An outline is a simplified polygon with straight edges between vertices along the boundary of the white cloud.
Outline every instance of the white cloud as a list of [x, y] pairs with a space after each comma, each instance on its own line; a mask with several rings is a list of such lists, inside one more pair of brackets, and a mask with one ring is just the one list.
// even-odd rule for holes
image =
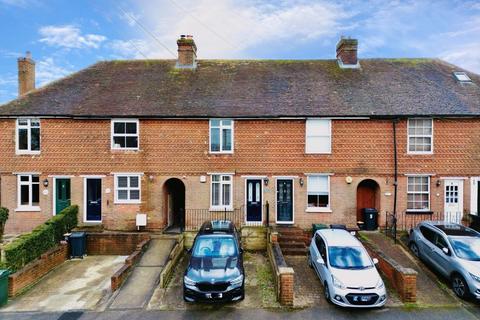
[[453, 64], [458, 65], [466, 69], [480, 74], [480, 55], [477, 53], [480, 52], [480, 41], [475, 42], [451, 49], [441, 53], [440, 58], [445, 60]]
[[73, 72], [73, 68], [69, 66], [67, 67], [61, 66], [57, 63], [53, 57], [48, 57], [36, 63], [36, 81], [40, 87], [45, 85], [53, 81], [66, 76]]
[[80, 29], [77, 27], [72, 25], [56, 26], [51, 25], [49, 26], [40, 27], [39, 32], [42, 37], [39, 41], [48, 45], [62, 47], [71, 49], [76, 48], [76, 49], [87, 48], [99, 48], [100, 44], [107, 39], [105, 36], [96, 34], [82, 34]]
[[108, 42], [106, 46], [114, 52], [111, 56], [111, 58], [118, 59], [132, 59], [130, 58], [139, 59], [144, 59], [149, 57], [145, 54], [150, 50], [149, 44], [145, 41], [141, 39], [133, 39], [129, 40], [113, 40]]
[[[138, 9], [141, 13], [142, 18], [141, 23], [155, 34], [158, 40], [169, 48], [171, 52], [176, 53], [175, 39], [181, 34], [193, 34], [199, 48], [198, 55], [202, 58], [212, 58], [216, 57], [229, 58], [244, 57], [249, 49], [265, 46], [274, 43], [282, 42], [292, 46], [317, 39], [331, 38], [346, 28], [339, 21], [348, 17], [348, 13], [339, 6], [322, 1], [313, 3], [302, 1], [279, 1], [274, 4], [267, 5], [251, 0], [236, 1], [232, 0], [219, 1], [213, 0], [192, 0], [182, 1], [181, 5], [174, 1], [166, 0], [147, 1], [143, 0], [138, 3]], [[165, 58], [174, 58], [171, 53], [166, 50], [147, 34], [136, 28], [136, 32], [144, 34], [142, 39], [146, 45], [143, 49], [148, 57]]]

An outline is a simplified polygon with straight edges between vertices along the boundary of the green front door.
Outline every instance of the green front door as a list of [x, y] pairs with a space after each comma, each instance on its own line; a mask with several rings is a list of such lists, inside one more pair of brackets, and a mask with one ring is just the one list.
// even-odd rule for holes
[[70, 184], [70, 179], [56, 179], [56, 205], [55, 210], [56, 214], [60, 213], [62, 210], [69, 206], [70, 206], [71, 202], [70, 197], [71, 199]]

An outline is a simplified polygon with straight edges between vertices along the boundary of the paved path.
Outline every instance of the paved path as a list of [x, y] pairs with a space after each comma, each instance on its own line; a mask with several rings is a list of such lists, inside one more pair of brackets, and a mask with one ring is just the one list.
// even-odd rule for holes
[[211, 320], [216, 319], [237, 319], [242, 320], [263, 319], [267, 320], [274, 319], [283, 319], [287, 320], [302, 319], [310, 320], [319, 319], [336, 320], [351, 319], [400, 320], [464, 320], [477, 319], [474, 314], [463, 308], [423, 308], [415, 309], [393, 308], [388, 308], [369, 310], [347, 309], [341, 309], [336, 307], [318, 308], [311, 308], [300, 310], [291, 310], [283, 311], [260, 309], [238, 309], [223, 307], [218, 307], [217, 309], [203, 310], [171, 311], [162, 311], [134, 310], [113, 311], [109, 310], [104, 312], [68, 313], [20, 313], [2, 314], [2, 320], [108, 320], [119, 319], [126, 320], [189, 319], [207, 319]]
[[439, 286], [441, 284], [437, 281], [437, 277], [420, 262], [415, 259], [399, 244], [395, 245], [393, 240], [378, 232], [362, 232], [362, 234], [377, 246], [383, 252], [404, 267], [412, 268], [418, 272], [417, 279], [417, 303], [431, 306], [435, 305], [440, 306], [455, 306], [459, 304], [458, 300]]
[[160, 274], [168, 259], [170, 252], [175, 244], [175, 240], [169, 239], [154, 238], [151, 241], [147, 250], [142, 257], [140, 261], [136, 266], [124, 285], [120, 288], [119, 292], [115, 295], [108, 309], [115, 310], [143, 308], [147, 304], [159, 282]]

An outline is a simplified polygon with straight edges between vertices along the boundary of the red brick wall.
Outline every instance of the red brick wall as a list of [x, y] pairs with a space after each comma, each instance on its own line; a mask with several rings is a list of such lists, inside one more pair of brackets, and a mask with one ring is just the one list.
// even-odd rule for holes
[[139, 244], [144, 245], [144, 241], [150, 238], [147, 234], [119, 233], [87, 233], [87, 255], [129, 255], [136, 250]]
[[9, 276], [8, 293], [9, 297], [15, 296], [27, 287], [35, 283], [50, 271], [64, 262], [69, 258], [69, 249], [67, 244], [60, 244], [60, 245], [43, 254], [40, 258], [34, 261], [15, 273]]
[[[80, 205], [80, 221], [83, 221], [83, 174], [104, 174], [103, 189], [110, 188], [111, 193], [105, 193], [102, 207], [104, 227], [114, 230], [135, 230], [135, 213], [141, 211], [149, 214], [148, 229], [161, 229], [166, 223], [163, 183], [170, 177], [182, 179], [186, 186], [186, 206], [192, 209], [206, 209], [209, 205], [209, 183], [201, 184], [198, 176], [211, 172], [235, 172], [234, 201], [236, 209], [244, 205], [244, 175], [267, 175], [271, 182], [265, 189], [264, 199], [269, 201], [271, 221], [275, 221], [275, 175], [293, 175], [306, 180], [305, 173], [331, 173], [331, 199], [332, 213], [306, 213], [306, 186], [300, 188], [297, 177], [295, 184], [295, 224], [308, 228], [313, 223], [343, 223], [353, 227], [356, 223], [356, 187], [362, 179], [374, 179], [380, 186], [380, 210], [391, 211], [394, 197], [383, 194], [393, 192], [393, 154], [392, 123], [385, 120], [334, 120], [332, 127], [332, 155], [305, 155], [305, 122], [301, 120], [235, 120], [234, 155], [212, 155], [208, 153], [208, 120], [140, 120], [140, 151], [110, 151], [110, 120], [43, 119], [41, 123], [42, 152], [37, 156], [15, 156], [15, 119], [2, 119], [0, 123], [0, 145], [1, 205], [6, 206], [12, 213], [6, 227], [6, 232], [20, 232], [29, 230], [52, 215], [52, 179], [49, 175], [72, 175], [72, 202]], [[480, 176], [480, 119], [435, 119], [434, 124], [434, 155], [407, 155], [407, 120], [399, 122], [397, 131], [399, 172], [398, 211], [406, 210], [406, 173], [435, 173], [431, 180], [431, 206], [434, 211], [443, 211], [443, 185], [436, 187], [436, 179], [443, 176]], [[16, 212], [16, 178], [11, 172], [32, 172], [42, 172], [41, 180], [48, 178], [51, 185], [47, 188], [41, 187], [40, 212]], [[145, 172], [142, 182], [142, 203], [138, 205], [115, 205], [112, 172]], [[464, 181], [464, 209], [470, 208], [468, 179]], [[345, 176], [353, 176], [353, 184], [345, 183]], [[50, 192], [43, 196], [44, 188]]]

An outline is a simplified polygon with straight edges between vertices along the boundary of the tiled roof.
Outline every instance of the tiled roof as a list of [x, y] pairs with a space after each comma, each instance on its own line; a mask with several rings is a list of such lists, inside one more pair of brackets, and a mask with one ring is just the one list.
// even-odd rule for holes
[[469, 72], [473, 83], [467, 84], [457, 82], [452, 73], [463, 69], [435, 59], [362, 59], [360, 69], [340, 69], [335, 60], [296, 60], [292, 61], [274, 60], [199, 60], [197, 70], [175, 69], [175, 60], [143, 60], [100, 62], [86, 69], [30, 93], [0, 107], [0, 116], [23, 116], [114, 117], [299, 117], [331, 116], [346, 117], [377, 116], [381, 117], [426, 115], [443, 116], [480, 116], [480, 76]]

